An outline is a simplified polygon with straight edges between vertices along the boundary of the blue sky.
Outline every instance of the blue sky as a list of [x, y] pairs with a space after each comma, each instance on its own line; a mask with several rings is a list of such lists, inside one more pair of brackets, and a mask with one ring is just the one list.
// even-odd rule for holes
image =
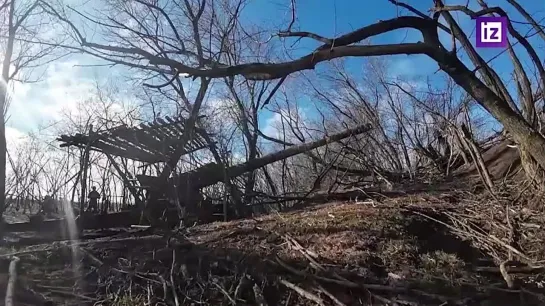
[[[326, 37], [335, 37], [381, 20], [391, 19], [401, 15], [412, 15], [408, 11], [402, 8], [398, 8], [386, 0], [362, 1], [336, 1], [296, 0], [297, 18], [292, 30], [310, 31]], [[274, 0], [276, 1], [253, 1], [247, 8], [247, 16], [254, 22], [268, 25], [273, 30], [283, 30], [291, 19], [290, 1]], [[394, 71], [392, 73], [409, 77], [426, 75], [439, 83], [443, 72], [435, 73], [439, 66], [425, 56], [415, 55], [408, 56], [400, 55], [390, 57]], [[510, 78], [512, 67], [509, 57], [503, 49], [477, 49], [485, 60], [492, 59], [491, 64], [503, 78]], [[405, 42], [415, 42], [421, 39], [420, 34], [413, 30], [400, 30], [372, 38], [372, 42], [378, 44], [387, 44]], [[519, 3], [538, 20], [545, 18], [545, 1], [520, 0]], [[470, 39], [475, 44], [475, 21], [463, 13], [452, 12], [454, 16], [467, 34], [471, 34]], [[506, 1], [487, 1], [489, 7], [499, 6], [503, 8], [513, 21], [525, 21], [521, 15]], [[320, 44], [309, 39], [301, 41], [296, 47], [300, 48], [292, 54], [300, 56], [306, 54]], [[409, 4], [423, 12], [428, 13], [434, 1], [420, 0], [406, 0], [401, 2]], [[545, 55], [545, 43], [535, 36], [528, 39], [540, 55]], [[514, 47], [524, 64], [532, 64], [526, 52], [519, 44]], [[527, 25], [515, 24], [515, 28], [524, 36], [531, 28]], [[440, 37], [447, 48], [451, 47], [450, 36], [440, 31]], [[350, 64], [356, 69], [361, 67], [362, 59], [351, 59]], [[466, 1], [447, 1], [445, 5], [464, 5]], [[470, 1], [470, 8], [475, 11], [479, 10], [476, 1]], [[508, 81], [508, 86], [513, 92], [513, 97], [517, 97], [512, 84]], [[493, 119], [491, 119], [491, 127], [498, 128]], [[472, 68], [472, 64], [464, 59], [467, 65]]]
[[[381, 20], [394, 18], [399, 15], [410, 15], [405, 9], [396, 7], [386, 0], [361, 1], [355, 0], [350, 1], [330, 0], [296, 0], [297, 18], [294, 29], [313, 32], [326, 37], [335, 37]], [[285, 29], [291, 18], [291, 14], [289, 10], [290, 0], [259, 0], [251, 1], [247, 8], [246, 15], [254, 22], [269, 26], [272, 30]], [[373, 42], [378, 44], [408, 42], [413, 42], [419, 40], [419, 33], [406, 30], [402, 30], [374, 37]], [[410, 60], [418, 70], [411, 69], [407, 72], [425, 73], [435, 71], [436, 65], [426, 58], [418, 56], [395, 56], [401, 60]], [[537, 0], [518, 0], [525, 8], [529, 12], [538, 20], [545, 17], [545, 1]], [[490, 7], [501, 6], [514, 21], [525, 21], [506, 1], [486, 1]], [[460, 13], [453, 13], [467, 33], [472, 33], [475, 28], [475, 22], [465, 15]], [[432, 6], [432, 0], [406, 0], [405, 2], [415, 7], [426, 14]], [[308, 39], [301, 42], [301, 55], [311, 50], [319, 44]], [[499, 52], [495, 49], [480, 49], [479, 52], [486, 58], [491, 58]], [[506, 56], [494, 60], [493, 65], [501, 66], [509, 63]], [[518, 24], [514, 26], [523, 34], [531, 27]], [[444, 1], [448, 4], [465, 4], [465, 0], [459, 1]], [[471, 1], [470, 8], [478, 10], [475, 1]], [[446, 45], [450, 45], [449, 40], [443, 40]], [[530, 38], [534, 43], [540, 40]], [[474, 34], [471, 39], [474, 41]]]
[[[11, 111], [12, 119], [8, 124], [11, 128], [23, 133], [36, 128], [38, 124], [55, 118], [62, 109], [74, 109], [77, 101], [85, 98], [88, 91], [92, 89], [95, 81], [113, 78], [119, 79], [120, 70], [107, 68], [84, 68], [77, 65], [92, 63], [90, 57], [72, 56], [50, 65], [42, 81], [35, 84], [17, 84], [14, 91], [15, 101]], [[382, 20], [409, 14], [403, 9], [397, 8], [386, 0], [363, 1], [359, 0], [296, 0], [297, 20], [293, 29], [313, 32], [328, 37], [333, 37]], [[247, 5], [244, 17], [250, 22], [268, 29], [273, 33], [284, 29], [291, 19], [290, 0], [253, 0]], [[438, 80], [441, 73], [433, 74], [439, 67], [425, 56], [391, 56], [394, 73], [401, 75], [412, 76], [428, 75]], [[372, 38], [372, 42], [381, 44], [418, 41], [420, 37], [414, 31], [401, 30]], [[545, 0], [518, 0], [538, 20], [545, 17]], [[492, 64], [503, 77], [508, 77], [512, 69], [506, 53], [493, 60]], [[318, 44], [311, 40], [302, 40], [291, 54], [295, 57], [303, 55], [315, 48]], [[505, 1], [488, 1], [489, 6], [499, 5], [506, 10], [513, 20], [523, 21], [522, 17]], [[467, 33], [473, 33], [476, 23], [465, 15], [454, 13]], [[426, 13], [432, 5], [432, 0], [406, 0], [406, 2]], [[485, 60], [494, 57], [503, 50], [496, 49], [479, 49]], [[530, 39], [541, 56], [545, 54], [544, 43], [536, 36]], [[516, 50], [524, 63], [530, 63], [525, 52], [520, 46], [515, 46]], [[348, 62], [356, 69], [361, 68], [362, 59], [352, 59]], [[517, 24], [516, 28], [525, 35], [529, 26]], [[271, 113], [265, 113], [261, 123], [266, 124], [271, 117]], [[446, 46], [450, 46], [450, 38], [442, 33], [442, 38]], [[465, 0], [447, 1], [447, 4], [465, 4]], [[475, 1], [471, 1], [475, 10]], [[474, 34], [470, 39], [474, 41]]]

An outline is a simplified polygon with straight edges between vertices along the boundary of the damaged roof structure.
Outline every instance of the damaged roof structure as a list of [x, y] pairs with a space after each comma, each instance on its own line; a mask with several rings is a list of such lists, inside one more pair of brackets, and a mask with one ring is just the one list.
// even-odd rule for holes
[[[79, 133], [72, 135], [61, 135], [57, 140], [61, 142], [60, 146], [63, 147], [75, 146], [81, 148], [104, 153], [109, 155], [122, 157], [151, 164], [161, 162], [167, 162], [174, 152], [178, 143], [184, 132], [185, 119], [181, 117], [173, 119], [167, 116], [164, 118], [156, 118], [153, 123], [142, 123], [134, 127], [123, 125], [105, 131], [91, 132], [87, 135]], [[196, 128], [192, 138], [185, 147], [183, 154], [187, 154], [198, 151], [207, 147], [207, 142], [203, 136], [206, 132], [202, 129]]]

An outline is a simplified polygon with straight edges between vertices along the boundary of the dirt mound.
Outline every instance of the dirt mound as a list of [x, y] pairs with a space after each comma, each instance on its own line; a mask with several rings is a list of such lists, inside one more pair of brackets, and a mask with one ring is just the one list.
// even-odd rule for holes
[[[20, 259], [19, 298], [34, 296], [59, 303], [106, 305], [195, 305], [199, 304], [220, 305], [376, 305], [396, 303], [402, 305], [541, 305], [538, 286], [543, 286], [544, 272], [534, 266], [523, 275], [512, 274], [517, 286], [507, 289], [496, 259], [505, 257], [509, 252], [500, 244], [486, 244], [486, 240], [469, 238], [453, 220], [475, 209], [475, 198], [462, 193], [450, 193], [439, 195], [414, 195], [378, 201], [330, 203], [287, 213], [273, 214], [253, 219], [199, 226], [168, 234], [153, 234], [144, 232], [124, 233], [111, 237], [78, 242], [74, 248], [81, 256], [73, 266], [70, 244], [65, 241], [17, 249], [4, 249], [3, 253], [16, 253]], [[545, 258], [527, 247], [529, 241], [535, 245], [544, 236], [537, 230], [525, 234], [516, 250], [540, 261]], [[493, 222], [494, 216], [474, 227], [503, 241], [502, 223]], [[545, 223], [545, 214], [537, 212], [524, 222], [531, 224]], [[5, 260], [0, 270], [6, 275], [9, 260]], [[0, 277], [0, 291], [4, 292], [5, 284]], [[521, 269], [508, 264], [509, 272]], [[480, 222], [474, 212], [472, 222]]]
[[[520, 157], [518, 149], [515, 145], [515, 143], [508, 139], [504, 139], [495, 144], [482, 153], [482, 156], [492, 178], [495, 179], [501, 179], [512, 174], [519, 172], [520, 168]], [[454, 174], [461, 177], [475, 176], [479, 174], [473, 162], [456, 170]]]

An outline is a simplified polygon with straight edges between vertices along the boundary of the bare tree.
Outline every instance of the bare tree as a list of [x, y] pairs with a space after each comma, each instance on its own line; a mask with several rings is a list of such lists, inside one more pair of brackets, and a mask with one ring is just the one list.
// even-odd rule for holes
[[[211, 78], [222, 78], [240, 75], [250, 80], [262, 80], [281, 79], [295, 72], [312, 69], [322, 62], [344, 57], [363, 57], [398, 54], [424, 54], [439, 64], [440, 69], [450, 76], [454, 81], [466, 91], [510, 132], [519, 144], [527, 172], [534, 172], [545, 167], [545, 139], [539, 132], [535, 124], [535, 97], [540, 97], [538, 87], [544, 88], [545, 78], [545, 70], [539, 57], [526, 38], [517, 31], [510, 21], [508, 25], [509, 34], [524, 47], [539, 75], [539, 85], [534, 87], [523, 72], [515, 53], [510, 51], [520, 90], [524, 102], [521, 111], [497, 74], [472, 46], [467, 36], [451, 15], [451, 11], [461, 11], [468, 14], [471, 18], [488, 14], [507, 16], [504, 10], [498, 7], [488, 8], [483, 1], [479, 1], [484, 8], [476, 13], [463, 6], [445, 6], [441, 0], [434, 0], [433, 5], [433, 16], [429, 17], [413, 8], [409, 10], [418, 16], [402, 16], [367, 26], [334, 38], [325, 38], [315, 33], [286, 31], [278, 33], [279, 37], [301, 39], [314, 39], [323, 44], [311, 53], [296, 59], [274, 63], [263, 63], [250, 60], [239, 64], [231, 64], [219, 61], [218, 56], [221, 46], [205, 47], [201, 40], [204, 35], [213, 36], [209, 31], [194, 31], [189, 35], [173, 35], [168, 42], [163, 41], [163, 34], [139, 32], [138, 47], [127, 40], [110, 45], [92, 42], [85, 37], [73, 26], [80, 48], [110, 61], [174, 76], [174, 81], [182, 73], [202, 80], [201, 84], [207, 84]], [[422, 35], [422, 42], [381, 45], [362, 45], [358, 43], [377, 35], [405, 28], [411, 28], [419, 31]], [[200, 1], [194, 9], [186, 1], [190, 28], [196, 29], [202, 23], [210, 21], [206, 16], [214, 16], [217, 2]], [[173, 23], [168, 21], [166, 10], [144, 1], [135, 1], [140, 5], [147, 6], [154, 16], [164, 17], [170, 33], [178, 33]], [[447, 50], [439, 40], [438, 31], [443, 31], [452, 35], [461, 48], [454, 50]], [[459, 59], [460, 52], [465, 52], [478, 71], [479, 77]], [[114, 25], [108, 25], [110, 29], [116, 27], [124, 27], [123, 23], [119, 22]], [[156, 44], [163, 45], [162, 51], [156, 50]], [[446, 19], [446, 24], [439, 23], [439, 17]], [[539, 31], [539, 25], [530, 19]], [[149, 42], [148, 46], [142, 47], [143, 42]], [[194, 50], [189, 50], [189, 40]], [[402, 5], [397, 1], [390, 1], [395, 4]], [[529, 14], [523, 14], [527, 20]]]
[[57, 44], [39, 44], [48, 31], [53, 31], [52, 27], [47, 26], [51, 21], [48, 15], [44, 13], [40, 6], [40, 1], [7, 0], [0, 3], [0, 34], [3, 51], [2, 68], [2, 78], [0, 86], [0, 107], [3, 115], [0, 119], [0, 196], [0, 213], [4, 212], [6, 187], [5, 188], [6, 172], [6, 140], [5, 136], [6, 116], [10, 100], [8, 89], [14, 81], [34, 81], [38, 79], [30, 79], [23, 74], [25, 70], [29, 72], [56, 58], [52, 54]]
[[[250, 161], [256, 159], [261, 153], [258, 144], [260, 136], [259, 130], [260, 122], [260, 114], [264, 107], [273, 101], [275, 95], [284, 82], [285, 78], [276, 82], [268, 81], [259, 81], [245, 80], [237, 82], [235, 76], [224, 78], [226, 90], [226, 95], [225, 100], [233, 105], [231, 114], [239, 131], [242, 135], [242, 142], [244, 150], [245, 160]], [[250, 55], [256, 58], [261, 58], [266, 59], [272, 50], [255, 41], [263, 37], [248, 37], [247, 32], [237, 28], [232, 35], [228, 36], [225, 40], [228, 47], [222, 61], [231, 64], [239, 64], [244, 55]], [[243, 190], [244, 198], [241, 205], [251, 204], [257, 181], [257, 171], [248, 172], [244, 177]], [[271, 190], [275, 190], [275, 188], [270, 180], [266, 180]], [[265, 178], [269, 175], [266, 168], [262, 169]]]

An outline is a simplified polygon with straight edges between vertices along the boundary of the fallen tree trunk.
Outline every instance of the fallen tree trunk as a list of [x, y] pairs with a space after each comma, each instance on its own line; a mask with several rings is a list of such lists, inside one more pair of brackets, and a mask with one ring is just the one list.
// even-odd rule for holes
[[[127, 227], [131, 225], [140, 223], [140, 212], [136, 211], [122, 211], [122, 212], [100, 215], [95, 215], [89, 214], [85, 215], [81, 224], [82, 229], [98, 229], [124, 227]], [[54, 220], [47, 220], [36, 222], [30, 222], [8, 223], [4, 224], [4, 232], [24, 232], [33, 231], [45, 233], [58, 233], [67, 237], [69, 236], [64, 232], [68, 225], [65, 219], [56, 219]], [[75, 219], [78, 221], [79, 217]]]
[[287, 148], [287, 149], [258, 158], [245, 163], [240, 164], [227, 169], [227, 173], [228, 177], [235, 177], [257, 169], [278, 161], [306, 152], [325, 145], [332, 142], [336, 142], [351, 136], [360, 134], [368, 131], [372, 128], [368, 125], [363, 125], [356, 128], [347, 130], [343, 132], [309, 143], [305, 143]]
[[[225, 176], [231, 178], [239, 176], [245, 173], [250, 172], [275, 162], [306, 152], [325, 145], [329, 143], [336, 142], [351, 136], [361, 134], [371, 130], [371, 125], [362, 125], [355, 128], [347, 130], [337, 134], [312, 142], [295, 145], [284, 150], [269, 154], [259, 158], [237, 165], [230, 167], [224, 171], [221, 166], [214, 163], [209, 164], [193, 171], [181, 174], [178, 178], [179, 185], [190, 190], [203, 188], [225, 180]], [[157, 177], [141, 175], [137, 177], [141, 185], [153, 189], [158, 187]]]

